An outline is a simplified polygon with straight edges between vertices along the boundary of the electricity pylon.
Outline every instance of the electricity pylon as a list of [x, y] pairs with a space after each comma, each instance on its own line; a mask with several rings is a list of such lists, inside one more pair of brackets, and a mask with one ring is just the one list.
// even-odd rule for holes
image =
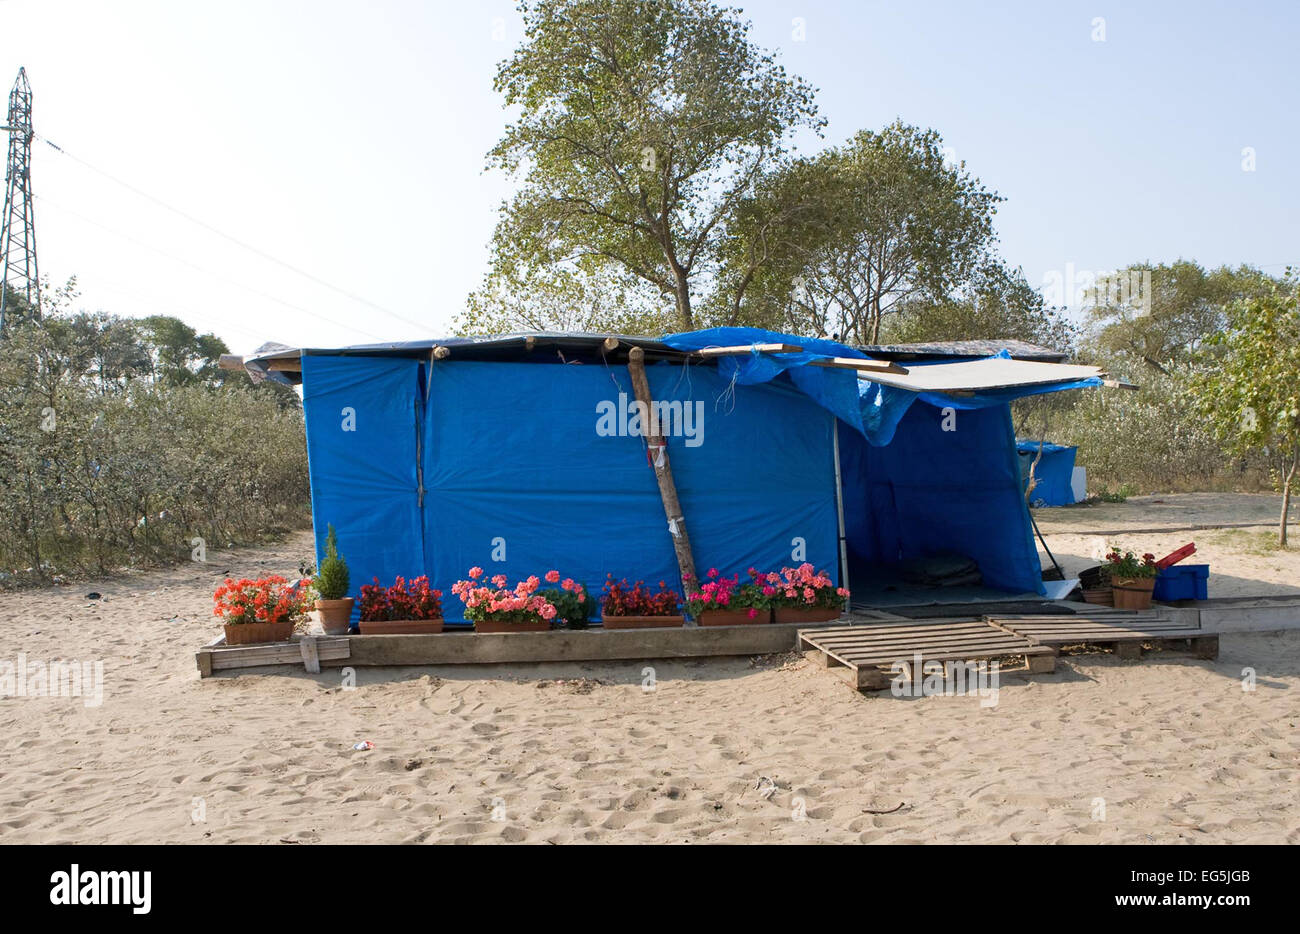
[[7, 123], [4, 128], [9, 134], [6, 168], [4, 210], [0, 232], [0, 332], [4, 329], [7, 318], [19, 313], [40, 316], [40, 291], [30, 173], [31, 145], [34, 135], [32, 125], [32, 95], [25, 68], [20, 68], [9, 98]]

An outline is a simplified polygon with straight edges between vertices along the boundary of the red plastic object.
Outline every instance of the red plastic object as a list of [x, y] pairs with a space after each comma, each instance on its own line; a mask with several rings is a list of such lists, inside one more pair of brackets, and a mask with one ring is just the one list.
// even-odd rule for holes
[[1156, 562], [1156, 567], [1162, 570], [1175, 564], [1187, 557], [1196, 553], [1196, 547], [1194, 542], [1183, 546]]

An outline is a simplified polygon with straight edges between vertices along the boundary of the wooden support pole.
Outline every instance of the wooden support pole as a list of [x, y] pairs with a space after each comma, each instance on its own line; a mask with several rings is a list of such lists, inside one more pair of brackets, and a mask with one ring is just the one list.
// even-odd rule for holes
[[435, 346], [432, 351], [433, 358], [436, 360], [442, 360], [448, 358], [451, 353], [450, 349], [444, 346]]
[[[650, 461], [656, 477], [685, 591], [691, 589], [690, 581], [698, 586], [690, 543], [673, 476], [665, 439], [659, 434], [657, 420], [651, 417], [654, 410], [644, 363], [644, 349], [634, 346], [628, 353], [628, 367], [636, 399], [643, 407], [642, 430], [650, 451]], [[652, 428], [656, 430], [656, 434], [649, 434]]]
[[611, 352], [617, 349], [620, 343], [617, 337], [610, 336], [604, 339], [602, 346], [604, 351]]

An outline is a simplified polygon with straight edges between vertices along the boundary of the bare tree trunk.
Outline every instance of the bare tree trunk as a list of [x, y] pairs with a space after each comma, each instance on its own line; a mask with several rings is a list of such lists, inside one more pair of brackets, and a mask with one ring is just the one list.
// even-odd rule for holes
[[676, 306], [679, 322], [682, 329], [686, 331], [694, 329], [693, 315], [689, 290], [689, 283], [685, 276], [678, 272], [675, 293]]
[[1288, 523], [1288, 513], [1290, 504], [1292, 484], [1300, 464], [1300, 444], [1297, 444], [1293, 452], [1292, 462], [1284, 481], [1282, 493], [1282, 502], [1279, 531], [1279, 546], [1285, 548], [1288, 543], [1287, 527]]

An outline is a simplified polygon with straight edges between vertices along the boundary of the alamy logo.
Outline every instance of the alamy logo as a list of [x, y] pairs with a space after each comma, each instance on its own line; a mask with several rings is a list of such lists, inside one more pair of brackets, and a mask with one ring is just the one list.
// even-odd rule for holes
[[981, 707], [994, 707], [998, 704], [1000, 680], [1000, 662], [925, 661], [920, 653], [914, 653], [912, 660], [897, 660], [889, 667], [894, 676], [891, 680], [891, 693], [896, 697], [972, 696], [979, 697]]
[[693, 448], [702, 445], [704, 436], [704, 402], [699, 400], [682, 402], [678, 400], [652, 402], [649, 406], [638, 400], [629, 401], [626, 393], [619, 393], [617, 402], [605, 399], [596, 404], [597, 419], [596, 430], [599, 437], [681, 437], [685, 439], [685, 446]]
[[59, 659], [50, 661], [29, 660], [26, 654], [20, 652], [15, 661], [0, 658], [0, 697], [80, 697], [86, 708], [100, 707], [103, 702], [103, 660], [79, 662]]
[[50, 902], [55, 905], [130, 905], [134, 914], [140, 915], [149, 913], [151, 909], [151, 871], [83, 871], [75, 862], [67, 872], [61, 871], [54, 872], [49, 879], [51, 883]]

